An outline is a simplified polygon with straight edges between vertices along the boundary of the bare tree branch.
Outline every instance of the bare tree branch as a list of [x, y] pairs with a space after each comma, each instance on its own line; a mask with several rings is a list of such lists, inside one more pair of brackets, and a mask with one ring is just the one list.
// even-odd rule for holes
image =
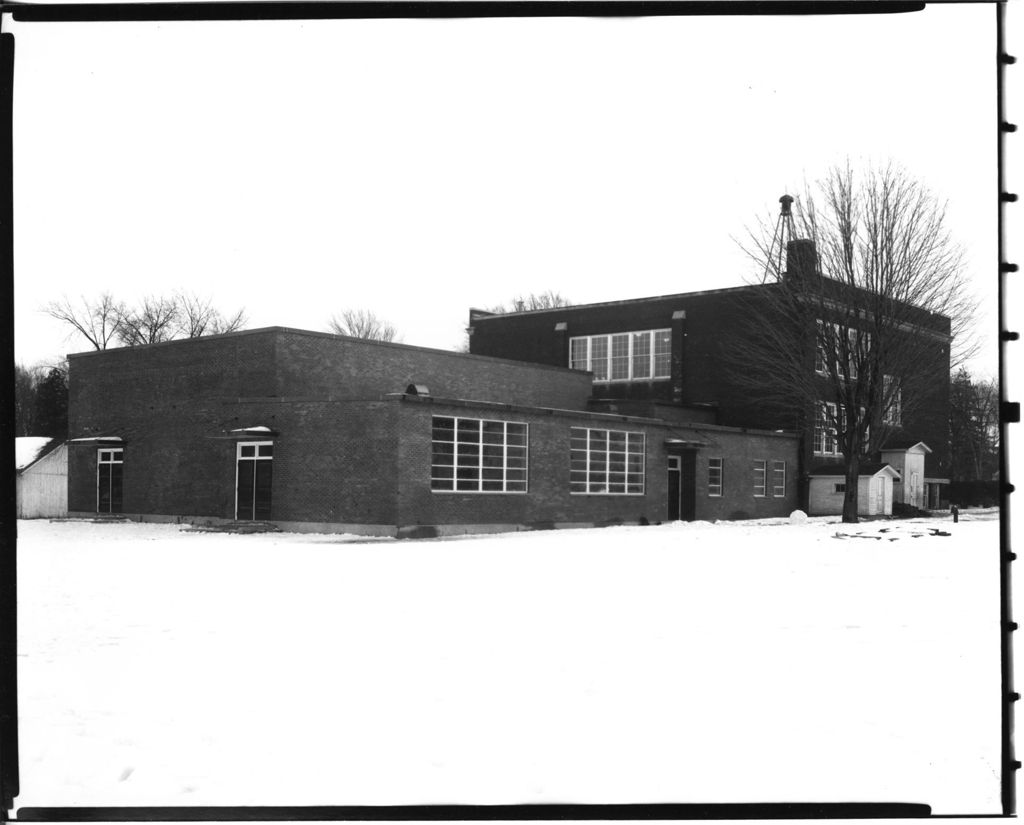
[[178, 304], [175, 298], [149, 296], [143, 299], [140, 305], [135, 308], [123, 310], [118, 319], [117, 337], [124, 346], [134, 346], [157, 343], [170, 340], [175, 337], [176, 327], [180, 313]]
[[66, 324], [83, 336], [95, 350], [105, 350], [118, 333], [118, 323], [123, 311], [123, 306], [108, 293], [103, 293], [93, 302], [81, 296], [80, 305], [74, 305], [66, 295], [60, 301], [52, 301], [40, 310]]
[[525, 296], [521, 295], [513, 297], [507, 304], [499, 304], [489, 308], [489, 312], [501, 314], [512, 312], [518, 312], [548, 309], [573, 305], [570, 300], [556, 291], [550, 290], [541, 293], [530, 293]]
[[856, 521], [858, 467], [863, 457], [878, 450], [892, 434], [936, 399], [954, 364], [972, 350], [971, 326], [974, 302], [965, 285], [962, 254], [945, 227], [945, 207], [924, 187], [893, 166], [868, 170], [858, 178], [848, 166], [831, 170], [815, 189], [796, 199], [793, 222], [798, 241], [791, 245], [784, 271], [766, 221], [751, 236], [745, 250], [767, 276], [767, 283], [750, 294], [746, 314], [744, 343], [733, 352], [744, 368], [738, 371], [764, 408], [779, 411], [801, 408], [804, 430], [831, 433], [844, 461], [847, 479], [843, 520]]
[[364, 339], [388, 342], [395, 341], [398, 336], [397, 328], [392, 324], [378, 317], [371, 311], [363, 309], [350, 309], [344, 311], [338, 316], [332, 317], [329, 323], [329, 330], [337, 334]]

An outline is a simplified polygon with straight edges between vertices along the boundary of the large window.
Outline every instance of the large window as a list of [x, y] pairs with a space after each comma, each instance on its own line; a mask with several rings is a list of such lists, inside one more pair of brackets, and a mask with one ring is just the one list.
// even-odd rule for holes
[[671, 377], [671, 329], [662, 329], [570, 338], [570, 368], [592, 371], [596, 382], [631, 381], [657, 379], [667, 379]]
[[817, 332], [815, 358], [815, 372], [824, 375], [828, 374], [828, 353], [835, 354], [835, 375], [842, 377], [846, 376], [848, 371], [850, 379], [858, 379], [858, 365], [867, 358], [871, 345], [871, 336], [869, 332], [850, 327], [844, 327], [837, 323], [827, 323], [819, 319], [817, 323]]
[[645, 465], [645, 438], [644, 433], [574, 427], [570, 429], [570, 492], [576, 494], [642, 495], [644, 491]]
[[723, 472], [724, 470], [722, 458], [709, 458], [708, 462], [708, 495], [711, 497], [718, 497], [722, 496], [723, 484]]
[[438, 492], [497, 493], [523, 493], [527, 491], [528, 426], [524, 423], [456, 417], [435, 416], [432, 420], [432, 444], [431, 489]]

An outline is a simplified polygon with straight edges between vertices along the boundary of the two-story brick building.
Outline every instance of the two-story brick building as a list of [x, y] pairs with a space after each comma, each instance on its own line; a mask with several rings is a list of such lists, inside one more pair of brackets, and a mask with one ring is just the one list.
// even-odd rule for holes
[[[842, 448], [836, 432], [837, 412], [825, 389], [829, 367], [815, 348], [815, 330], [809, 327], [804, 360], [796, 365], [806, 373], [808, 384], [817, 381], [823, 385], [819, 403], [807, 403], [807, 395], [769, 399], [764, 395], [765, 381], [751, 380], [753, 371], [764, 371], [770, 384], [772, 359], [760, 357], [749, 337], [764, 329], [763, 318], [781, 310], [772, 292], [780, 286], [770, 282], [764, 284], [503, 314], [470, 310], [470, 351], [482, 355], [519, 358], [537, 363], [589, 371], [594, 377], [589, 409], [651, 416], [671, 420], [700, 420], [728, 426], [788, 431], [799, 436], [798, 476], [802, 506], [808, 506], [807, 485], [812, 469], [841, 459]], [[915, 376], [884, 376], [905, 385], [901, 404], [899, 387], [893, 391], [877, 427], [885, 427], [886, 441], [865, 460], [897, 461], [898, 450], [917, 450], [907, 461], [924, 463], [912, 482], [896, 483], [897, 499], [919, 507], [938, 506], [941, 485], [948, 484], [948, 439], [950, 319], [906, 306], [907, 334], [922, 342], [911, 359]], [[798, 269], [810, 262], [809, 275], [823, 281], [815, 269], [813, 243], [792, 241], [786, 275], [807, 276]], [[822, 306], [840, 307], [845, 297], [841, 286], [831, 282], [833, 295], [818, 299]], [[847, 333], [866, 349], [870, 347], [870, 331], [843, 328], [843, 345]], [[809, 324], [831, 322], [823, 309], [816, 320], [810, 312]], [[833, 310], [835, 317], [867, 318], [864, 312], [843, 313]], [[780, 378], [777, 388], [785, 392], [786, 382]], [[751, 316], [763, 319], [752, 325]]]
[[793, 434], [718, 425], [711, 409], [660, 405], [597, 409], [592, 404], [593, 375], [567, 366], [459, 353], [283, 328], [271, 328], [69, 356], [69, 513], [120, 513], [134, 518], [178, 521], [270, 521], [292, 530], [321, 530], [424, 537], [455, 532], [788, 515], [796, 506], [797, 439]]

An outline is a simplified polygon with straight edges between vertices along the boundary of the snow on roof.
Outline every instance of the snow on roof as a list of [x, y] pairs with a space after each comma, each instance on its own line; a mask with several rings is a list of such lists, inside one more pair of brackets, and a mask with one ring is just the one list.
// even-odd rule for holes
[[72, 442], [122, 442], [123, 438], [116, 436], [98, 436], [94, 437], [84, 437], [69, 440]]
[[15, 439], [15, 467], [16, 471], [21, 471], [36, 461], [44, 449], [53, 439], [49, 437], [19, 437]]
[[254, 432], [271, 432], [270, 428], [266, 426], [261, 425], [259, 426], [248, 427], [232, 429], [230, 432], [239, 432], [243, 433]]

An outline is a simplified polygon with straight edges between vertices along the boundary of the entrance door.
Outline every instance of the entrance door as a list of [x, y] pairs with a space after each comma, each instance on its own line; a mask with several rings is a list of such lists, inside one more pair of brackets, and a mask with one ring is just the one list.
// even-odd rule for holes
[[272, 468], [273, 442], [245, 442], [237, 444], [236, 484], [236, 520], [269, 520], [271, 516]]
[[99, 450], [97, 456], [97, 513], [121, 513], [123, 508], [122, 500], [123, 496], [123, 448]]
[[696, 503], [696, 453], [692, 451], [687, 451], [680, 454], [668, 457], [668, 520], [694, 521], [695, 517]]

